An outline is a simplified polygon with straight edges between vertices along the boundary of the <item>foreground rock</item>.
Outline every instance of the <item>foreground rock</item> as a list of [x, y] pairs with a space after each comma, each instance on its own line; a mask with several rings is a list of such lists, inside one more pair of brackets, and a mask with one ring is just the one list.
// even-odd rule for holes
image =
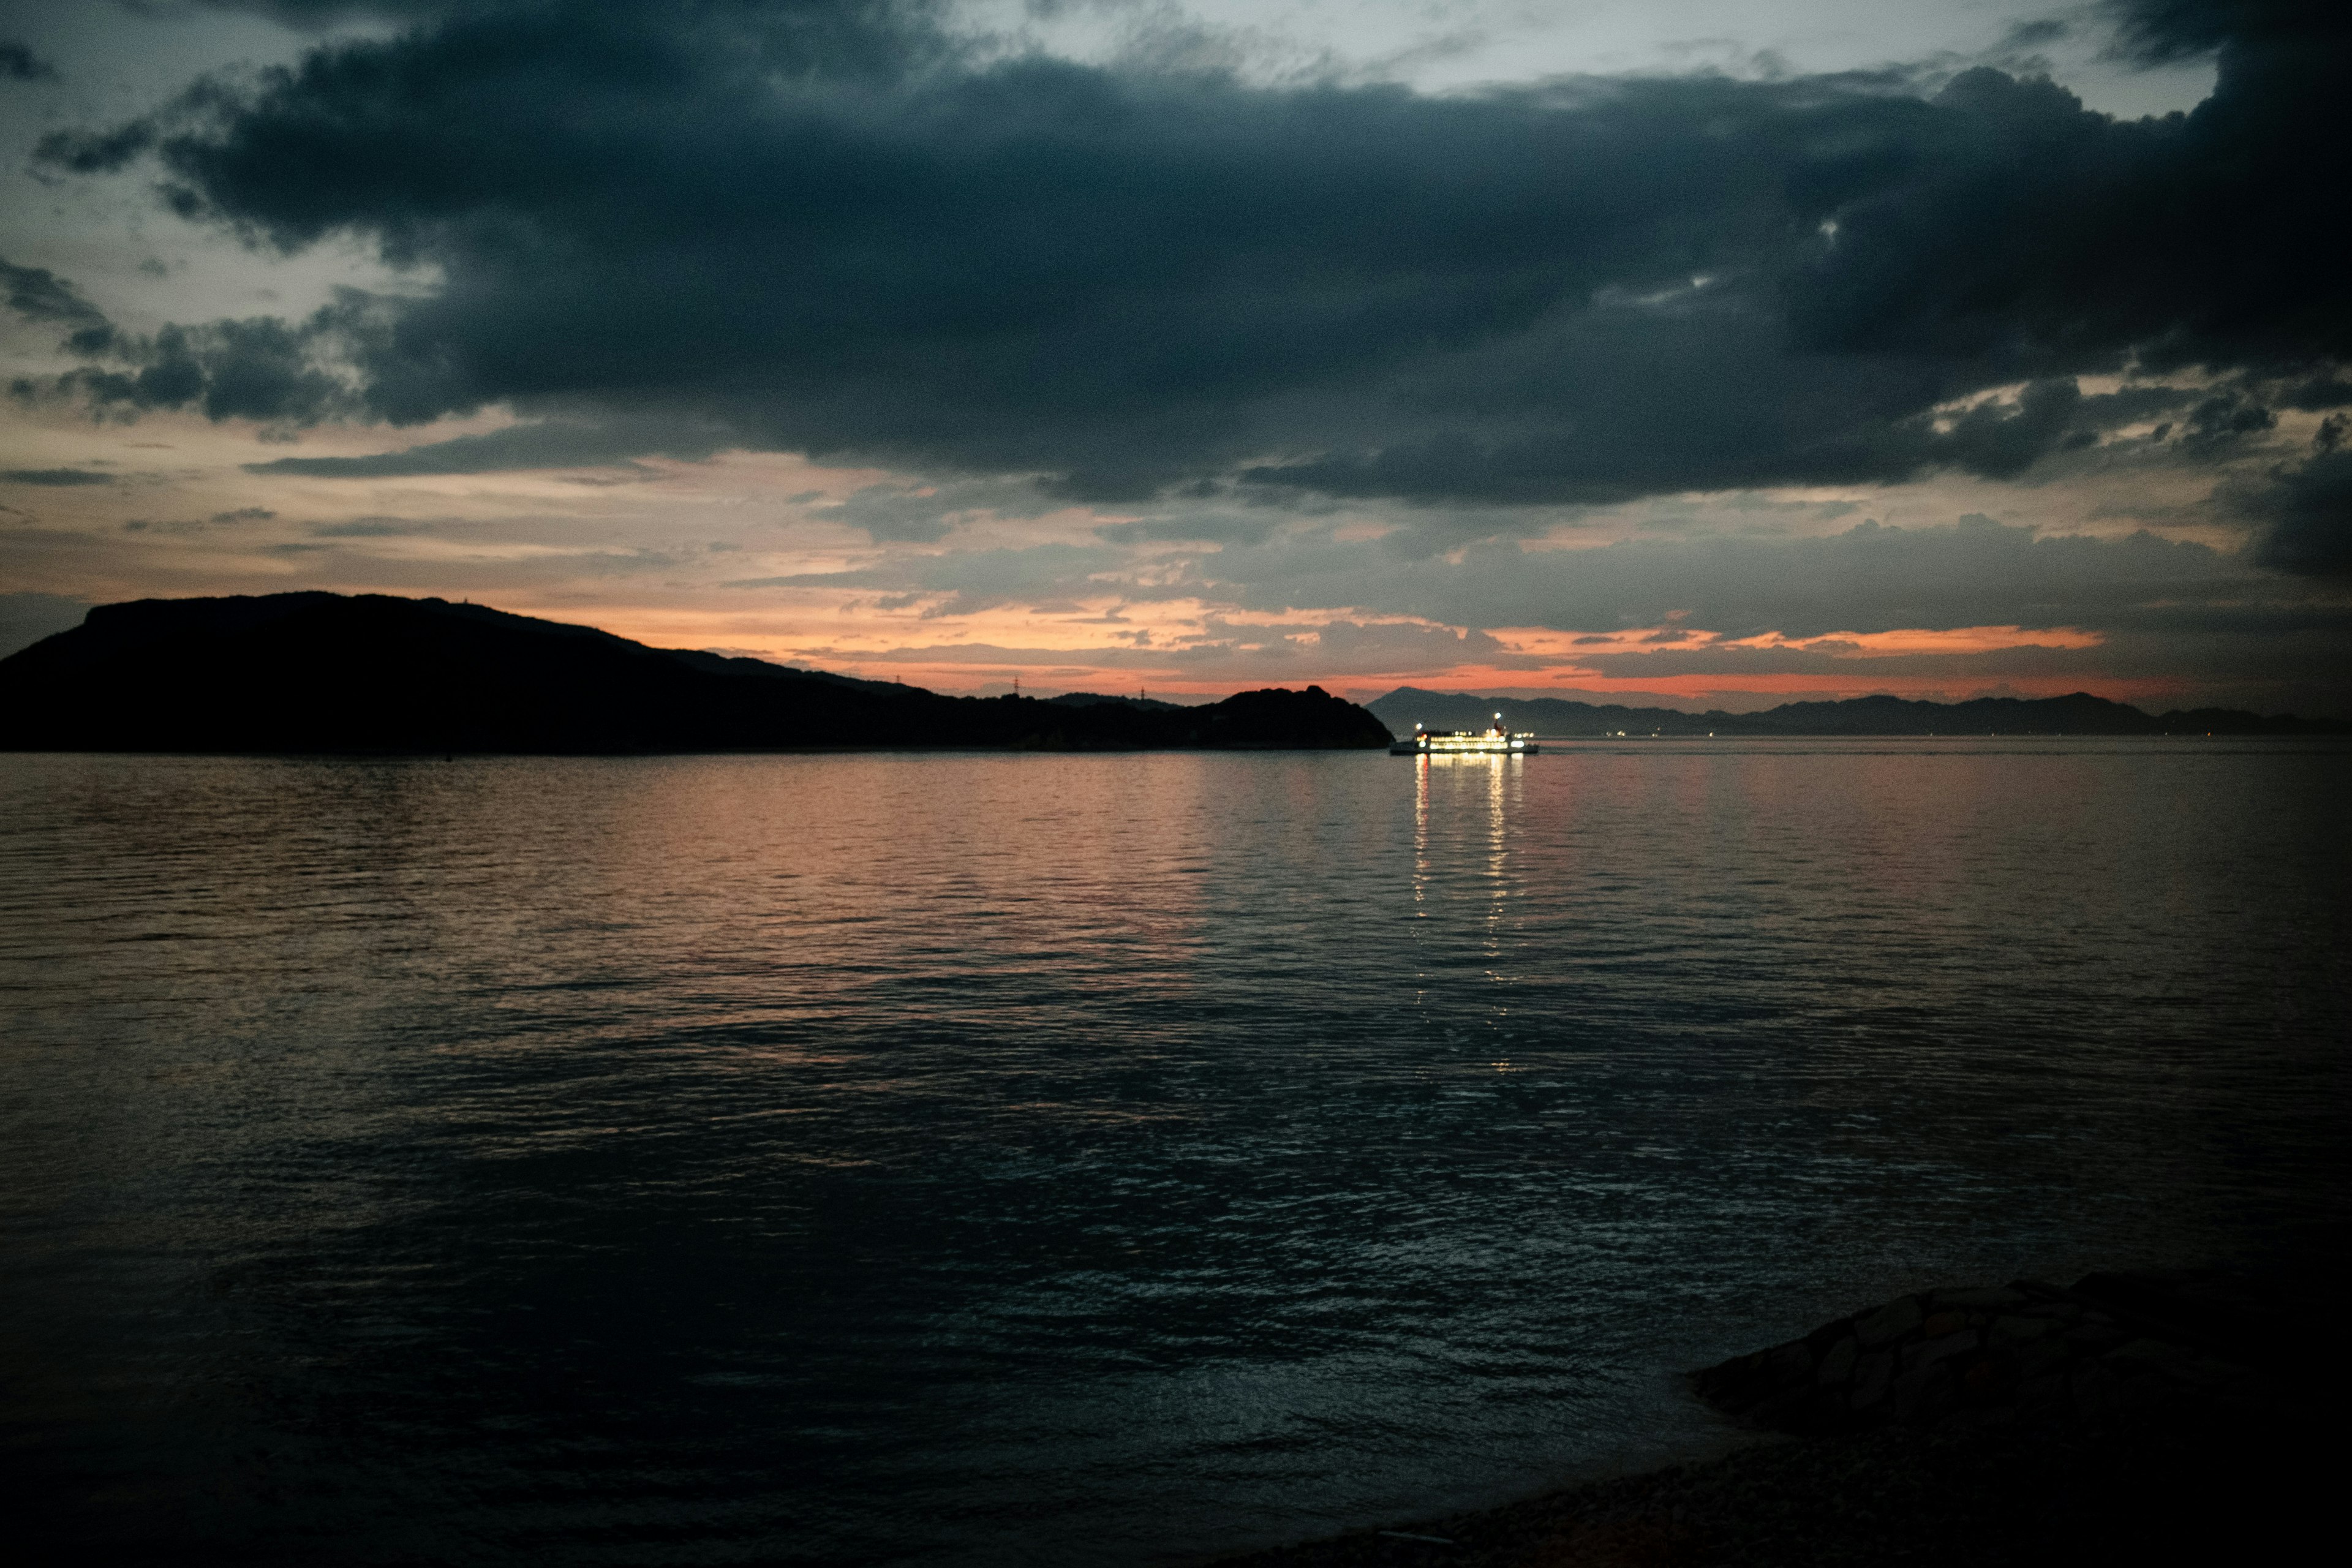
[[1447, 1564], [1461, 1568], [1681, 1568], [1681, 1564], [1855, 1565], [2268, 1562], [2295, 1557], [2335, 1511], [2341, 1382], [2326, 1310], [2224, 1275], [2095, 1275], [2066, 1289], [2032, 1281], [1913, 1294], [1837, 1320], [1800, 1339], [1698, 1373], [1700, 1392], [1758, 1431], [1753, 1445], [1709, 1461], [1586, 1483], [1494, 1510], [1402, 1523], [1226, 1560], [1223, 1568], [1356, 1568], [1374, 1564]]
[[1822, 1326], [1802, 1339], [1729, 1361], [1696, 1374], [1697, 1391], [1720, 1409], [1759, 1426], [1801, 1436], [1856, 1431], [1888, 1425], [2053, 1423], [2115, 1416], [2179, 1405], [2231, 1406], [2259, 1415], [2282, 1392], [2258, 1370], [2270, 1363], [2295, 1314], [2291, 1300], [2216, 1275], [2093, 1275], [2069, 1289], [2027, 1279], [2000, 1287], [1943, 1289], [1911, 1295]]

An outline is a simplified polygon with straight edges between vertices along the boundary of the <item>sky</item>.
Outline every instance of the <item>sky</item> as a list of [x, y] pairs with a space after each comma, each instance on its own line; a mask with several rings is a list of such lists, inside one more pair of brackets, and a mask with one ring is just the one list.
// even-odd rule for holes
[[1138, 690], [1181, 700], [1309, 680], [1365, 699], [1399, 686], [1748, 710], [1802, 697], [2096, 693], [2145, 705], [2352, 715], [2352, 278], [2341, 250], [2352, 8], [2306, 0], [1651, 2], [1240, 0], [0, 0], [0, 652], [119, 599], [319, 588], [463, 598], [622, 634], [962, 691]]

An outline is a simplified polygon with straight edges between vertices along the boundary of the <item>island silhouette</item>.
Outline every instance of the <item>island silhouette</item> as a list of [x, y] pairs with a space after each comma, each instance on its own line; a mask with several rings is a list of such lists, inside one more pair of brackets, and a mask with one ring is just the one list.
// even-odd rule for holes
[[144, 600], [93, 607], [81, 624], [0, 660], [0, 748], [14, 750], [302, 752], [612, 754], [646, 752], [917, 747], [1066, 750], [1378, 748], [1391, 744], [1390, 731], [1366, 710], [1317, 688], [1257, 689], [1197, 707], [1082, 693], [1076, 700], [961, 697], [705, 652], [656, 648], [598, 630], [442, 600], [305, 592], [272, 595]]

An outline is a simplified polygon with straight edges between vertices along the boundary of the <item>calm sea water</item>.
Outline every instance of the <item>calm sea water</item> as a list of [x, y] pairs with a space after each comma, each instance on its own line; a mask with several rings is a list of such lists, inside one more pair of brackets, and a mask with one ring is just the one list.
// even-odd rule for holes
[[1160, 1562], [1501, 1497], [1709, 1440], [1675, 1374], [1916, 1282], [2263, 1255], [2341, 1221], [2352, 1185], [2352, 866], [2343, 748], [2200, 742], [1638, 742], [1429, 763], [1381, 755], [840, 756], [389, 761], [0, 757], [0, 1468], [17, 1494], [11, 1532], [175, 1562], [1129, 1563]]

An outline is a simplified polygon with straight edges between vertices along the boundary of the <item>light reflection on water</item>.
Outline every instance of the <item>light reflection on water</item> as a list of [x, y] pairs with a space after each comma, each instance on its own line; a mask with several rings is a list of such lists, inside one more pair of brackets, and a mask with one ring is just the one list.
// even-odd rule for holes
[[1570, 1471], [1664, 1454], [1706, 1434], [1672, 1374], [1915, 1281], [2258, 1253], [2339, 1217], [2347, 1174], [2345, 751], [2305, 743], [1939, 742], [1587, 743], [1522, 759], [1340, 755], [838, 756], [425, 762], [0, 757], [1, 1456], [50, 1528], [164, 1559], [1085, 1563], [1164, 1560], [1523, 1491]]

